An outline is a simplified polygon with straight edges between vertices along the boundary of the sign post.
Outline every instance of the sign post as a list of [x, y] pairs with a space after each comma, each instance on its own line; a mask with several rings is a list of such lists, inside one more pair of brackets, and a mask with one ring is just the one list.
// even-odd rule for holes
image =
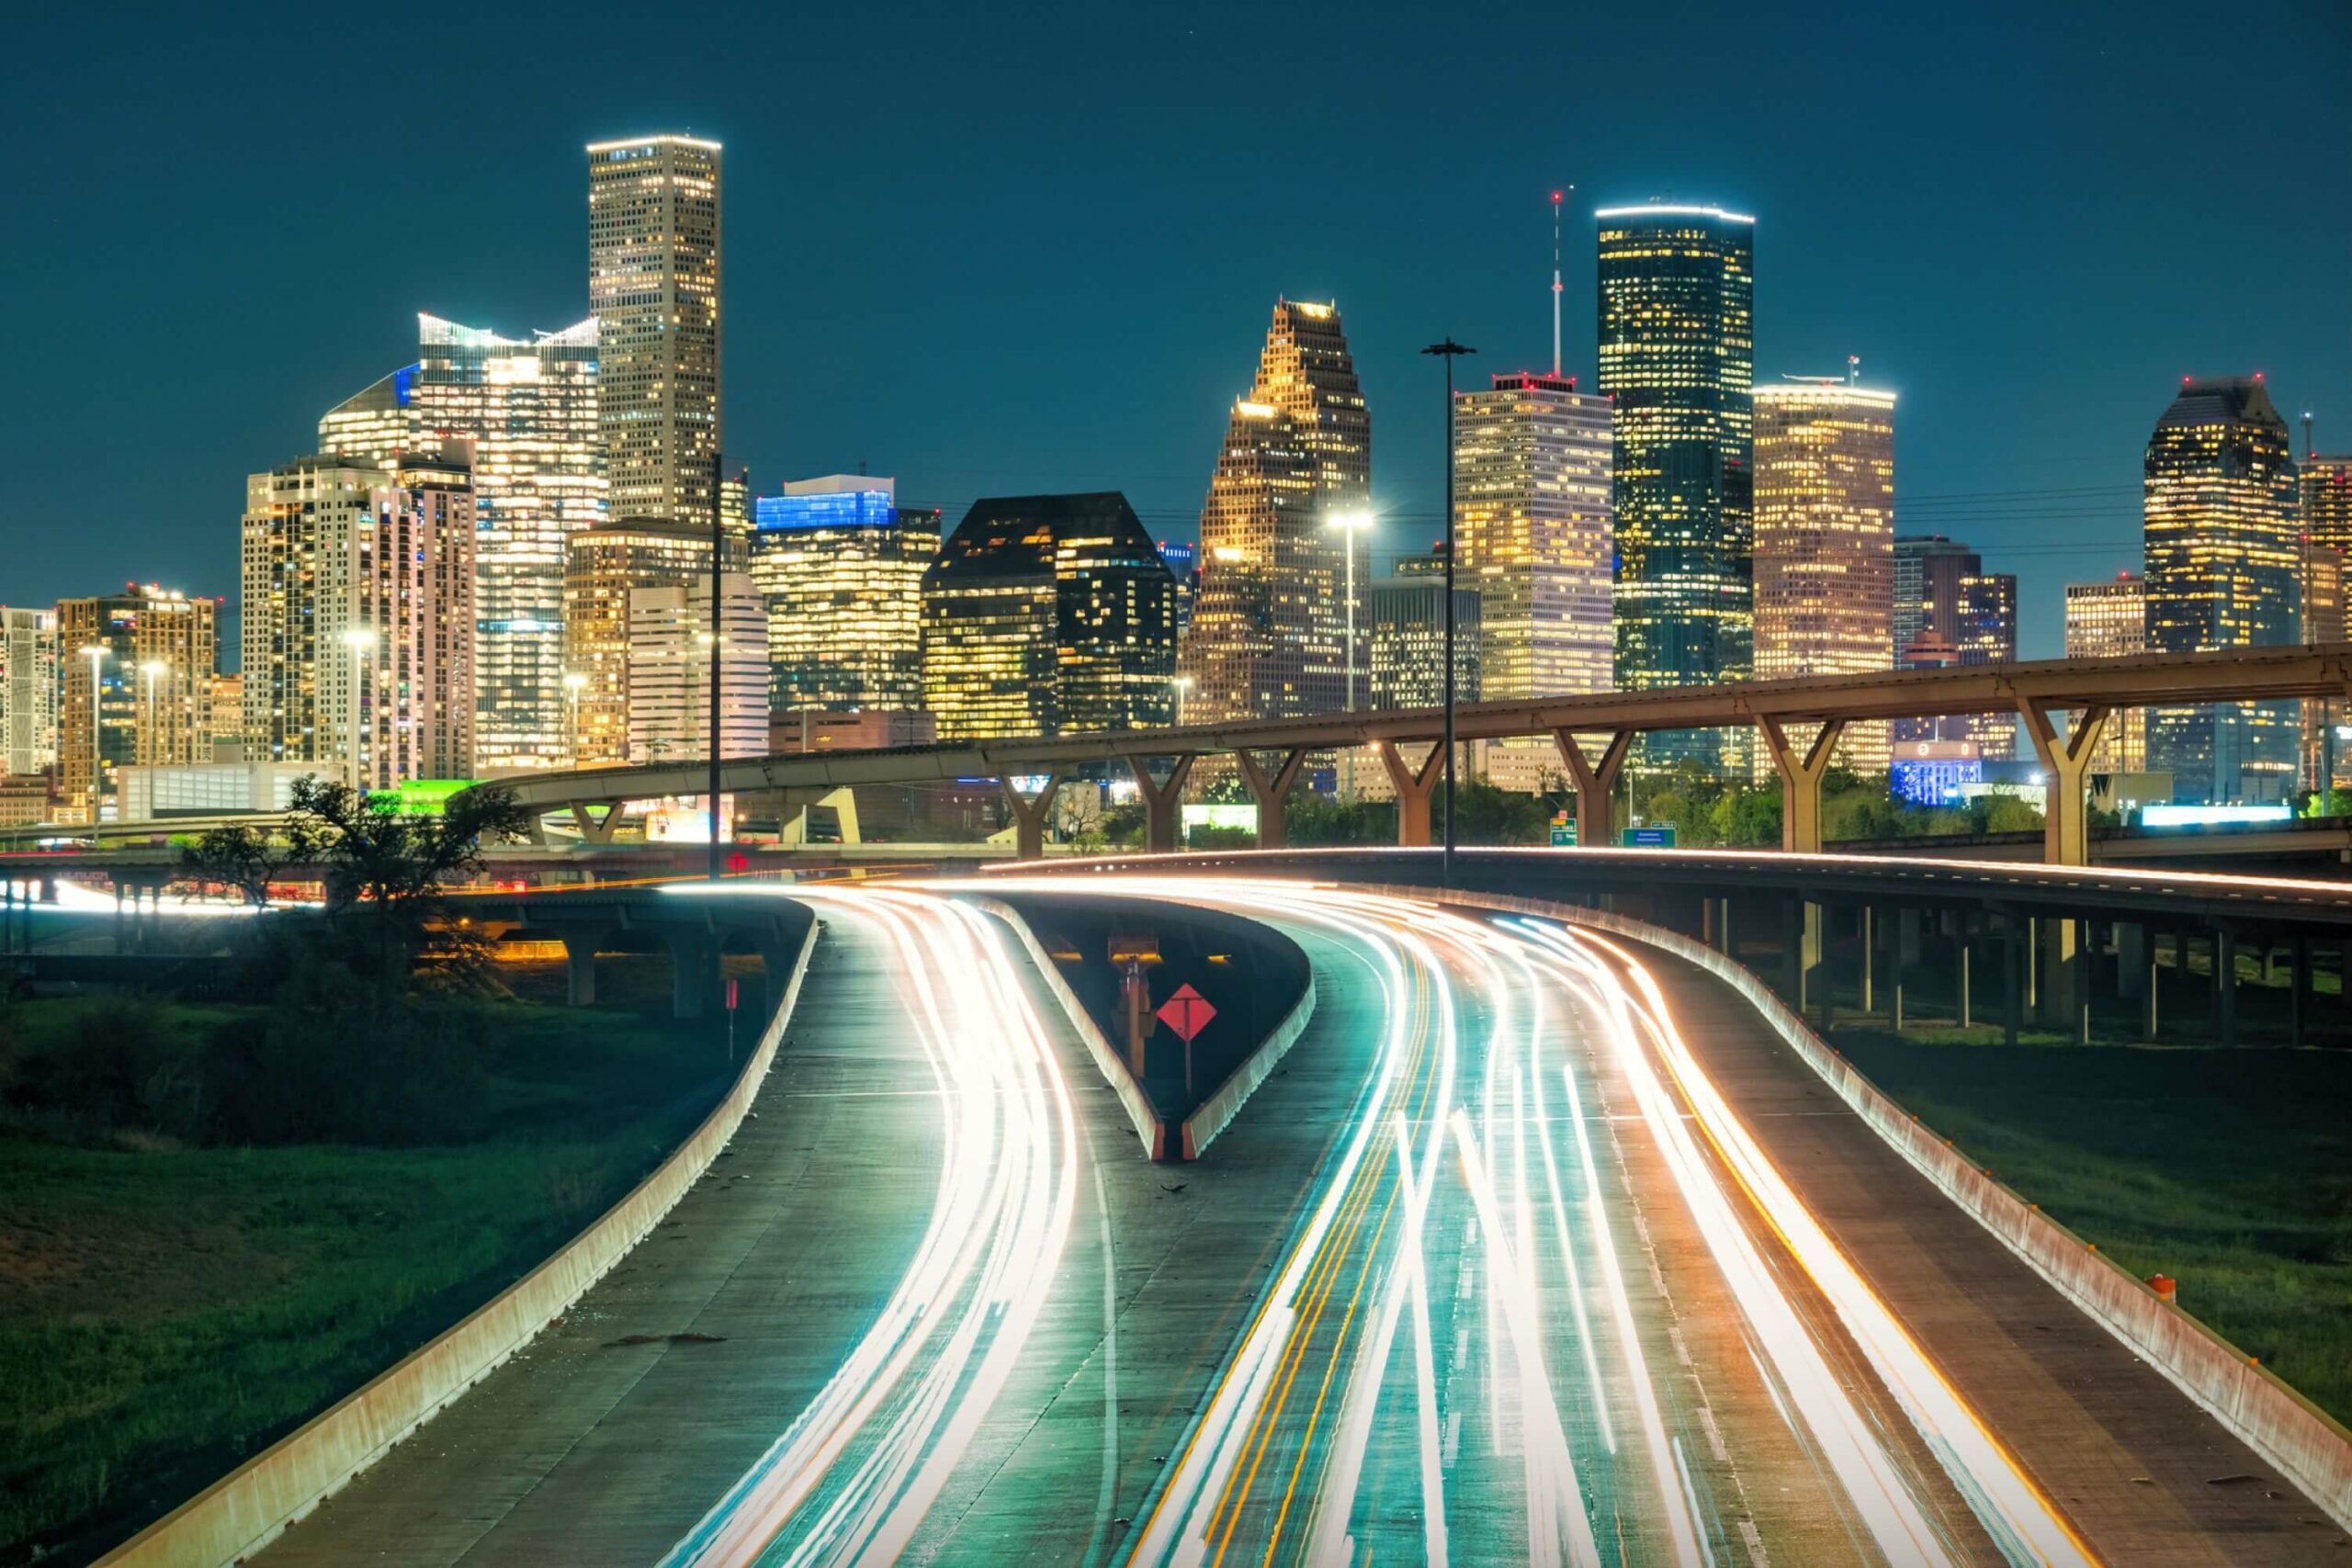
[[740, 981], [737, 977], [729, 976], [725, 979], [725, 1003], [728, 1018], [728, 1062], [731, 1066], [734, 1049], [736, 1015], [739, 1000]]
[[1187, 1101], [1191, 1102], [1194, 1090], [1193, 1043], [1197, 1034], [1216, 1014], [1216, 1010], [1190, 985], [1186, 983], [1169, 998], [1155, 1014], [1184, 1041], [1184, 1089]]

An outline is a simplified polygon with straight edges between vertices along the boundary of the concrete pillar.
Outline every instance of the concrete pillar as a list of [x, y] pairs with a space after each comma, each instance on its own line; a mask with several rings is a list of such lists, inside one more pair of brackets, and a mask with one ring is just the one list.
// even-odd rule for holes
[[1841, 718], [1825, 721], [1808, 749], [1800, 754], [1791, 742], [1779, 718], [1764, 715], [1758, 719], [1759, 730], [1781, 782], [1783, 807], [1783, 850], [1791, 852], [1819, 853], [1822, 848], [1821, 784], [1845, 722]]
[[1963, 919], [1957, 936], [1957, 963], [1956, 1021], [1960, 1028], [1973, 1027], [1973, 951], [1971, 943], [1972, 932]]
[[707, 930], [674, 925], [662, 932], [673, 960], [673, 1017], [680, 1021], [703, 1017], [715, 986], [718, 945], [715, 936]]
[[595, 959], [600, 941], [606, 933], [601, 930], [590, 931], [565, 931], [559, 935], [566, 951], [567, 972], [567, 1004], [575, 1007], [594, 1005], [597, 999]]
[[1784, 900], [1781, 907], [1782, 991], [1791, 1007], [1801, 1015], [1806, 1010], [1805, 978], [1807, 973], [1803, 955], [1803, 925], [1807, 907], [1800, 900]]
[[1860, 1010], [1866, 1015], [1875, 1011], [1875, 976], [1879, 927], [1874, 908], [1865, 902], [1860, 908], [1858, 918], [1860, 958]]
[[2038, 931], [2035, 995], [2037, 1018], [2045, 1026], [2069, 1028], [2086, 1002], [2088, 994], [2087, 958], [2083, 947], [2086, 922], [2077, 919], [2043, 918], [2036, 921]]
[[2153, 1043], [2156, 1040], [2159, 1023], [2159, 991], [2160, 971], [2157, 964], [2159, 936], [2144, 926], [2140, 927], [2144, 951], [2140, 959], [2140, 970], [2143, 979], [2142, 1006], [2142, 1032], [2143, 1040]]
[[2216, 928], [2211, 942], [2214, 1021], [2216, 1040], [2222, 1046], [2230, 1047], [2236, 1045], [2236, 935], [2229, 927]]
[[1276, 849], [1286, 847], [1286, 801], [1308, 752], [1302, 747], [1281, 752], [1282, 761], [1270, 773], [1247, 748], [1234, 751], [1236, 761], [1259, 807], [1259, 848]]
[[2298, 932], [2290, 942], [2290, 1046], [2300, 1049], [2304, 1045], [2307, 1023], [2306, 997], [2309, 981], [2309, 946], [2307, 937]]
[[1581, 847], [1605, 847], [1613, 840], [1611, 800], [1616, 780], [1628, 753], [1633, 736], [1631, 731], [1610, 732], [1598, 761], [1589, 758], [1570, 729], [1562, 728], [1552, 731], [1556, 748], [1568, 772], [1577, 797], [1577, 844]]
[[1000, 778], [1001, 788], [1015, 820], [1017, 858], [1024, 860], [1043, 859], [1045, 832], [1050, 815], [1052, 803], [1062, 780], [1058, 771], [1048, 772], [1045, 785], [1035, 796], [1023, 798], [1010, 777]]
[[1395, 740], [1384, 738], [1375, 742], [1378, 756], [1395, 789], [1397, 807], [1397, 840], [1399, 847], [1427, 847], [1430, 841], [1429, 800], [1442, 774], [1443, 743], [1432, 744], [1425, 760], [1417, 767], [1406, 764]]
[[2020, 703], [2020, 713], [2045, 774], [2045, 863], [2053, 864], [2080, 865], [2087, 864], [2087, 807], [2086, 786], [2090, 764], [2111, 710], [2098, 704], [2081, 710], [2070, 733], [2060, 733], [2058, 711], [2044, 700], [2036, 698]]
[[1817, 1031], [1826, 1035], [1834, 1026], [1834, 977], [1826, 954], [1827, 941], [1828, 907], [1809, 902], [1804, 905], [1808, 967], [1807, 988], [1814, 995], [1818, 1010]]
[[1185, 782], [1196, 756], [1191, 752], [1174, 755], [1164, 783], [1153, 777], [1148, 755], [1131, 753], [1125, 757], [1136, 780], [1147, 814], [1146, 850], [1155, 853], [1172, 852], [1180, 847], [1180, 805]]
[[2148, 971], [2153, 951], [2144, 922], [2120, 922], [2114, 925], [2118, 992], [2125, 999], [2139, 998], [2149, 982]]
[[2024, 1009], [2022, 964], [2020, 949], [2023, 944], [2019, 923], [2014, 914], [2005, 911], [2002, 918], [2005, 1043], [2013, 1046], [2018, 1043]]
[[597, 815], [595, 802], [571, 802], [567, 807], [584, 842], [599, 845], [610, 843], [623, 816], [623, 802], [605, 803], [602, 816]]

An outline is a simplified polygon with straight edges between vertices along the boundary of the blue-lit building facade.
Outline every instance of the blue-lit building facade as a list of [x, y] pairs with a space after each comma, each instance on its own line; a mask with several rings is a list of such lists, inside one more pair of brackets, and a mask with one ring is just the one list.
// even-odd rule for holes
[[[1753, 219], [1710, 207], [1652, 205], [1598, 212], [1598, 391], [1611, 400], [1612, 452], [1614, 675], [1620, 689], [1645, 690], [1747, 678], [1752, 670], [1752, 540]], [[1637, 755], [1652, 766], [1688, 757], [1736, 769], [1744, 764], [1747, 731], [1689, 731], [1645, 738]]]
[[783, 494], [754, 499], [749, 571], [763, 600], [768, 626], [771, 705], [775, 711], [906, 711], [922, 707], [921, 581], [941, 545], [941, 513], [937, 509], [900, 508], [890, 479], [848, 474], [787, 483]]

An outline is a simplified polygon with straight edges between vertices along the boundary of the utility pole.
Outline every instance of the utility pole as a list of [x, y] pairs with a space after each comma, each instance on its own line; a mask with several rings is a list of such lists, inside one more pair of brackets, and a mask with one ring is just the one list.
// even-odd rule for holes
[[715, 446], [712, 458], [711, 541], [708, 632], [710, 641], [708, 724], [707, 821], [708, 825], [707, 878], [719, 881], [722, 872], [720, 780], [721, 776], [721, 583], [723, 562], [723, 476], [721, 454]]
[[1445, 396], [1443, 500], [1445, 556], [1443, 587], [1444, 660], [1443, 784], [1442, 878], [1446, 886], [1452, 885], [1455, 846], [1456, 744], [1455, 594], [1454, 415], [1453, 362], [1456, 357], [1477, 352], [1449, 338], [1425, 348], [1422, 353], [1441, 357], [1444, 367]]

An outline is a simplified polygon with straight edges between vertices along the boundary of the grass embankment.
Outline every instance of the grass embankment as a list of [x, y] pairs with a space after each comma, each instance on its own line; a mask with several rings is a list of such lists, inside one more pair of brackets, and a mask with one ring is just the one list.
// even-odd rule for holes
[[[651, 998], [667, 1002], [667, 964], [654, 959], [635, 995], [586, 1013], [526, 1000], [493, 1002], [479, 1064], [443, 1126], [422, 1126], [401, 1145], [188, 1146], [136, 1128], [74, 1139], [21, 1112], [0, 1127], [0, 1562], [28, 1561], [41, 1548], [81, 1558], [158, 1515], [390, 1364], [526, 1272], [639, 1179], [704, 1115], [729, 1077], [720, 1033], [670, 1023]], [[43, 1054], [71, 1048], [107, 1002], [22, 1002], [0, 1013], [0, 1083], [39, 1069]], [[253, 1010], [166, 1006], [147, 1013], [164, 1062]], [[629, 991], [631, 962], [606, 960], [605, 991]], [[560, 994], [560, 964], [522, 988]]]
[[1880, 1029], [1838, 1029], [1834, 1041], [1875, 1082], [2009, 1185], [2139, 1276], [2165, 1273], [2177, 1280], [2178, 1303], [2341, 1420], [2352, 1422], [2352, 1052], [2005, 1045], [1898, 1038]]

